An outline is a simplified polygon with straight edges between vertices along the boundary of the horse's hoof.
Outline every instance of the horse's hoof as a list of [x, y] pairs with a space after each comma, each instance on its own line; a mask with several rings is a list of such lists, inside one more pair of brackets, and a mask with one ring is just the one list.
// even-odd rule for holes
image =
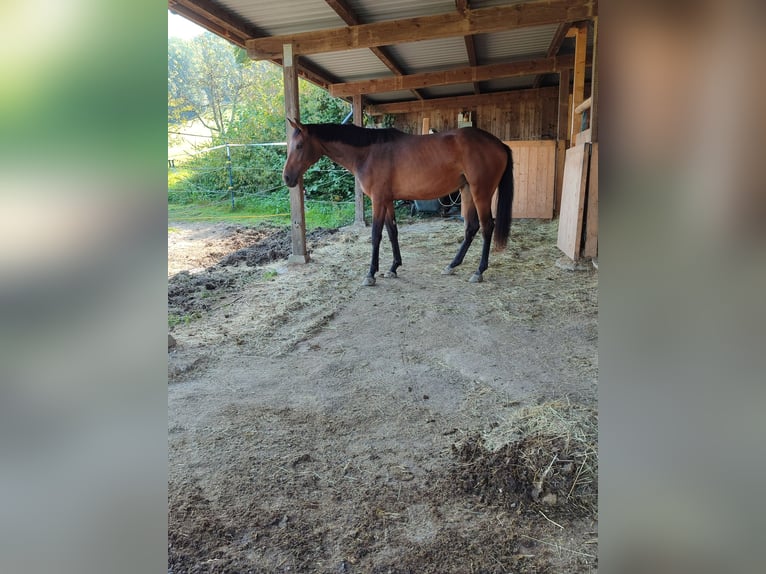
[[469, 282], [474, 283], [478, 283], [483, 282], [483, 275], [480, 273], [476, 272], [469, 278]]
[[450, 275], [454, 274], [455, 270], [455, 268], [450, 266], [448, 266], [444, 268], [441, 273], [443, 275]]
[[376, 280], [374, 276], [366, 276], [362, 284], [364, 286], [374, 286], [376, 282]]
[[386, 279], [387, 278], [398, 278], [398, 276], [396, 272], [394, 271], [390, 271], [385, 274]]

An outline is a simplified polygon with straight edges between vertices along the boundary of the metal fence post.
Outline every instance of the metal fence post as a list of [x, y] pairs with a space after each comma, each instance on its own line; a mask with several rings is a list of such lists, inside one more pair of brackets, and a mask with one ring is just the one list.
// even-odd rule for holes
[[226, 162], [228, 173], [229, 190], [230, 194], [231, 205], [232, 211], [234, 208], [233, 182], [232, 170], [232, 166], [230, 150], [229, 144], [227, 142], [226, 147], [227, 162]]

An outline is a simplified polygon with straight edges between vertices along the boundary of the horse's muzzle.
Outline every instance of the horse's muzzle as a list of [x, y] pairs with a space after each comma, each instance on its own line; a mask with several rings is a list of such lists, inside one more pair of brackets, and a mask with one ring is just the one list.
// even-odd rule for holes
[[297, 184], [297, 178], [286, 173], [283, 176], [285, 183], [288, 187], [295, 187]]

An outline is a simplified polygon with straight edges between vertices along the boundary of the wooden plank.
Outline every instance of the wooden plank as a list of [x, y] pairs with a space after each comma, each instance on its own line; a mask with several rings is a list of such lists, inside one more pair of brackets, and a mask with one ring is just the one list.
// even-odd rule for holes
[[562, 69], [560, 72], [558, 98], [558, 139], [565, 142], [568, 138], [569, 122], [569, 94], [571, 73], [571, 69]]
[[[355, 210], [354, 225], [365, 226], [366, 222], [364, 216], [365, 201], [363, 192], [359, 181], [355, 176]], [[353, 96], [352, 107], [354, 125], [364, 127], [363, 98], [361, 95]]]
[[[572, 88], [573, 100], [573, 110], [576, 110], [584, 100], [586, 56], [587, 40], [588, 27], [586, 23], [578, 25], [575, 40], [574, 73], [573, 90]], [[579, 132], [582, 114], [575, 111], [571, 116], [572, 120], [569, 140], [574, 141], [575, 134]]]
[[533, 0], [524, 3], [418, 17], [292, 34], [249, 39], [245, 42], [248, 53], [252, 59], [270, 59], [280, 56], [283, 44], [292, 44], [297, 54], [311, 54], [341, 51], [410, 42], [415, 39], [419, 41], [442, 38], [512, 30], [518, 28], [538, 26], [591, 19], [597, 14], [597, 2], [593, 0]]
[[440, 98], [418, 101], [395, 102], [388, 104], [381, 104], [367, 107], [366, 111], [368, 115], [401, 114], [426, 111], [430, 111], [437, 108], [473, 108], [480, 105], [489, 105], [493, 106], [519, 102], [524, 98], [544, 98], [556, 93], [556, 87], [512, 91], [486, 94]]
[[[289, 188], [289, 194], [291, 214], [291, 254], [288, 258], [288, 263], [305, 263], [309, 261], [306, 245], [303, 177], [300, 178], [296, 186]], [[286, 119], [300, 119], [298, 75], [290, 45], [286, 45], [284, 49], [283, 62], [283, 70]], [[286, 120], [286, 128], [287, 140], [289, 142], [293, 129]]]
[[592, 146], [588, 182], [587, 200], [584, 224], [585, 230], [585, 245], [583, 251], [583, 257], [598, 257], [598, 212], [599, 208], [598, 195], [598, 144], [596, 141]]
[[330, 95], [337, 97], [347, 97], [359, 94], [371, 94], [395, 91], [483, 81], [501, 78], [519, 77], [541, 73], [550, 73], [557, 72], [564, 68], [571, 68], [574, 62], [573, 56], [563, 56], [561, 57], [541, 58], [505, 63], [480, 66], [471, 66], [439, 71], [373, 79], [362, 81], [334, 84], [329, 87]]
[[553, 215], [554, 183], [553, 175], [555, 171], [554, 165], [556, 142], [552, 140], [517, 140], [503, 142], [511, 148], [514, 162], [514, 199], [512, 213], [513, 218], [534, 218], [551, 219]]
[[587, 129], [580, 132], [575, 135], [575, 146], [583, 143], [591, 143], [591, 129]]
[[566, 141], [560, 140], [556, 142], [555, 177], [554, 210], [554, 216], [559, 216], [561, 211], [561, 201], [566, 151], [567, 148]]
[[582, 230], [583, 216], [590, 151], [590, 144], [582, 144], [569, 148], [566, 152], [561, 210], [558, 229], [557, 246], [564, 254], [574, 261], [579, 259], [582, 240]]
[[575, 107], [575, 113], [580, 114], [584, 113], [587, 110], [591, 108], [592, 102], [592, 97], [587, 97], [582, 103]]

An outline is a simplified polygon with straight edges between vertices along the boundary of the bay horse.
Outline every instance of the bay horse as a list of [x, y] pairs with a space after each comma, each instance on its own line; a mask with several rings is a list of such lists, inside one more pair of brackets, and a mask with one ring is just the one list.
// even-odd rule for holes
[[[441, 273], [450, 275], [462, 262], [476, 233], [482, 229], [483, 245], [479, 267], [468, 281], [480, 283], [487, 268], [493, 230], [496, 251], [502, 251], [506, 246], [510, 230], [513, 193], [513, 170], [511, 149], [493, 135], [481, 129], [469, 127], [427, 135], [410, 135], [395, 129], [368, 129], [352, 125], [326, 124], [301, 124], [298, 120], [287, 119], [294, 130], [291, 136], [283, 176], [287, 187], [295, 187], [307, 169], [325, 155], [354, 174], [372, 203], [372, 250], [371, 265], [362, 285], [374, 285], [379, 266], [379, 250], [384, 224], [392, 246], [394, 260], [387, 277], [397, 277], [397, 269], [402, 263], [394, 212], [394, 200], [418, 200], [435, 199], [461, 188], [461, 211], [465, 224], [464, 239], [455, 257]], [[493, 195], [497, 189], [496, 219], [493, 219]]]

